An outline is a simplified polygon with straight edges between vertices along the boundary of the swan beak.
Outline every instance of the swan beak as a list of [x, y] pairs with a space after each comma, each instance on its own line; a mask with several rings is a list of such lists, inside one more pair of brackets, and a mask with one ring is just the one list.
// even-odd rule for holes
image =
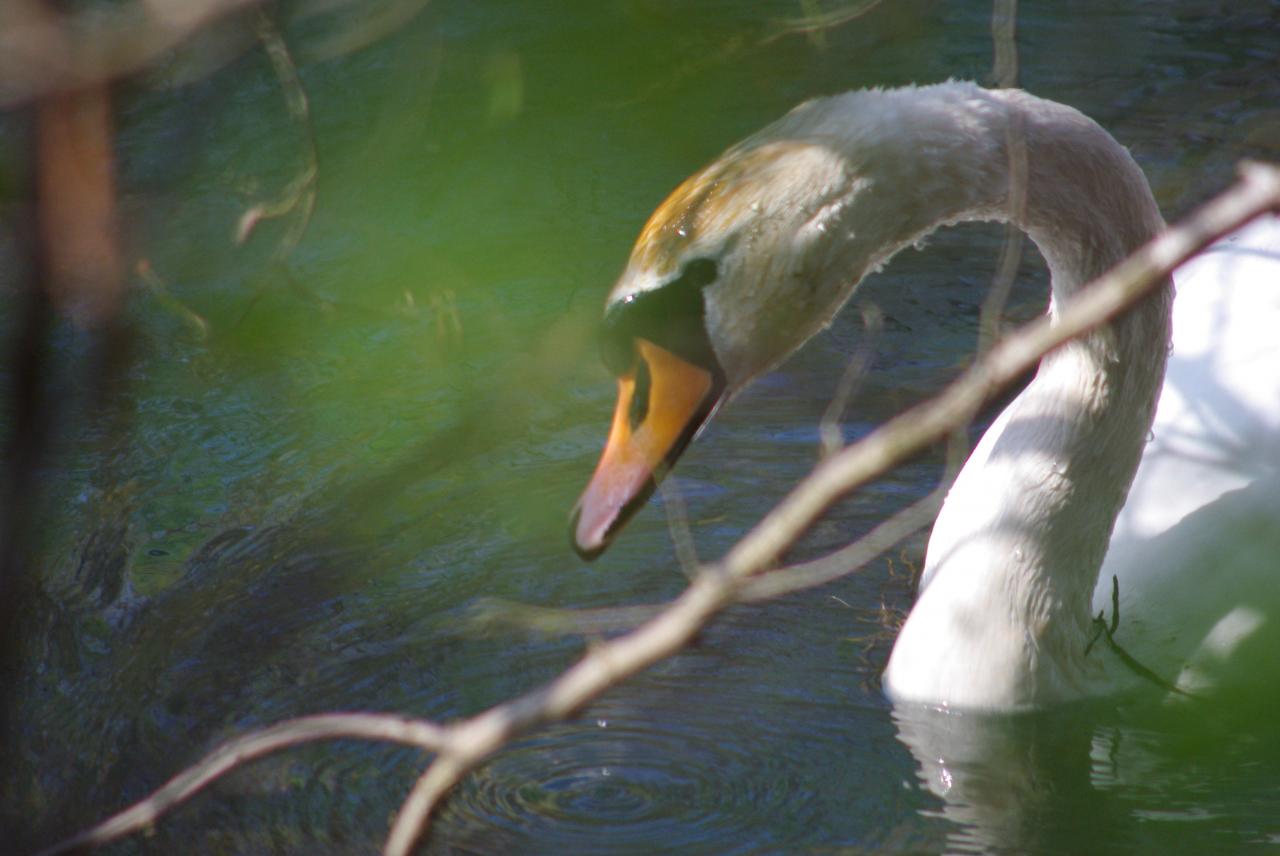
[[571, 516], [571, 537], [574, 548], [583, 559], [592, 560], [602, 553], [618, 530], [643, 504], [714, 409], [719, 397], [719, 385], [714, 374], [644, 339], [635, 339], [638, 357], [632, 369], [618, 379], [618, 400], [605, 449], [590, 481]]

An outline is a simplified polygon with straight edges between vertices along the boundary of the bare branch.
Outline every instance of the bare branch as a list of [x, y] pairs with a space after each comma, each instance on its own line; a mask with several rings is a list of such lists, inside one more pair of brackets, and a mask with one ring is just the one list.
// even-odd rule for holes
[[598, 636], [632, 629], [660, 613], [666, 604], [639, 605], [593, 609], [572, 609], [548, 607], [490, 598], [485, 598], [472, 606], [465, 623], [477, 631], [486, 632], [493, 628], [502, 626], [554, 636], [571, 635]]
[[[418, 780], [402, 805], [384, 848], [384, 856], [409, 856], [425, 825], [426, 820], [440, 801], [448, 792], [471, 768], [482, 755], [469, 762], [455, 757], [439, 757]], [[500, 741], [494, 744], [495, 748], [501, 745]]]
[[737, 596], [738, 601], [751, 602], [767, 600], [792, 592], [822, 585], [857, 571], [895, 545], [931, 523], [941, 505], [946, 493], [944, 485], [881, 523], [856, 541], [825, 556], [803, 563], [784, 567], [751, 579], [740, 586]]
[[166, 812], [183, 803], [221, 776], [254, 760], [278, 751], [318, 740], [357, 739], [393, 742], [435, 751], [445, 743], [446, 730], [429, 722], [392, 715], [367, 713], [334, 713], [292, 719], [242, 736], [221, 745], [194, 765], [181, 772], [152, 795], [97, 825], [37, 854], [43, 856], [82, 851], [105, 844], [148, 827]]

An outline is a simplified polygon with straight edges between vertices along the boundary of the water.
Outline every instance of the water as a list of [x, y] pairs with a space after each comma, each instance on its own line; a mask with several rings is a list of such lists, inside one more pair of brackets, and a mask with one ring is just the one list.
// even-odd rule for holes
[[[597, 564], [582, 566], [567, 547], [566, 514], [593, 468], [614, 396], [591, 339], [602, 301], [646, 215], [678, 181], [728, 145], [812, 94], [951, 77], [988, 79], [992, 56], [987, 6], [896, 1], [821, 33], [779, 35], [806, 3], [573, 3], [435, 4], [388, 39], [359, 52], [324, 58], [333, 18], [298, 19], [289, 28], [312, 104], [321, 168], [317, 211], [301, 245], [281, 269], [268, 262], [281, 226], [267, 223], [243, 250], [228, 239], [242, 210], [288, 184], [303, 151], [267, 62], [252, 49], [183, 89], [166, 88], [196, 57], [120, 92], [118, 152], [129, 233], [177, 298], [209, 320], [208, 340], [142, 289], [132, 296], [133, 363], [105, 421], [85, 386], [83, 337], [58, 330], [60, 414], [39, 532], [43, 596], [32, 619], [29, 674], [22, 690], [21, 786], [4, 801], [44, 844], [142, 796], [223, 738], [285, 717], [334, 709], [393, 710], [442, 720], [472, 714], [547, 680], [575, 659], [584, 642], [507, 629], [475, 632], [467, 617], [481, 598], [583, 608], [664, 601], [683, 587], [659, 496]], [[606, 696], [573, 720], [529, 735], [469, 776], [438, 816], [427, 853], [741, 853], [815, 851], [1201, 852], [1275, 847], [1280, 746], [1268, 717], [1242, 709], [1195, 716], [1111, 705], [996, 721], [889, 707], [877, 684], [922, 546], [920, 538], [857, 576], [768, 605], [733, 609], [692, 648]], [[1133, 150], [1170, 217], [1227, 184], [1240, 157], [1280, 157], [1280, 8], [1274, 3], [1085, 3], [1022, 10], [1018, 29], [1024, 85], [1090, 113]], [[376, 848], [423, 759], [404, 749], [345, 743], [286, 753], [238, 773], [114, 852], [368, 852]], [[828, 332], [722, 412], [681, 463], [678, 480], [700, 556], [719, 556], [810, 468], [818, 451], [818, 424], [864, 331], [852, 308]], [[842, 425], [851, 440], [952, 377], [975, 339], [980, 297], [996, 266], [999, 230], [965, 226], [897, 259], [860, 294], [885, 313], [872, 367]], [[932, 488], [942, 460], [933, 452], [836, 507], [796, 552], [808, 556], [835, 547]], [[1009, 313], [1027, 319], [1043, 306], [1043, 271], [1027, 260]]]

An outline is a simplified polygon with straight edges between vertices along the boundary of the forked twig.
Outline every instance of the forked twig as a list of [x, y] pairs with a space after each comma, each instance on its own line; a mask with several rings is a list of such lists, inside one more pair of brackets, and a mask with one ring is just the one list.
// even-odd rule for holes
[[431, 723], [388, 714], [360, 713], [334, 713], [292, 719], [233, 739], [219, 746], [195, 764], [184, 770], [151, 795], [103, 822], [37, 854], [45, 856], [85, 851], [147, 828], [166, 812], [185, 802], [218, 778], [234, 769], [269, 754], [318, 740], [361, 739], [400, 743], [432, 751], [439, 750], [446, 742], [447, 730]]
[[295, 250], [309, 224], [315, 206], [317, 181], [319, 170], [314, 128], [307, 96], [287, 46], [270, 17], [260, 9], [255, 16], [256, 31], [280, 83], [290, 115], [302, 131], [304, 142], [304, 167], [275, 202], [258, 204], [245, 211], [237, 223], [235, 235], [236, 244], [244, 244], [258, 224], [264, 220], [294, 215], [272, 254], [273, 261], [283, 261]]

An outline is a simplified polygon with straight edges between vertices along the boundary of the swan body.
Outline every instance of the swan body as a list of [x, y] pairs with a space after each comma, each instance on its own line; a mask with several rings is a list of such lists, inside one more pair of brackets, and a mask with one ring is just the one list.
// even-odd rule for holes
[[[1169, 283], [1108, 324], [1044, 357], [1036, 377], [994, 421], [957, 477], [930, 537], [919, 597], [900, 634], [885, 672], [885, 688], [894, 699], [974, 709], [1016, 710], [1132, 688], [1144, 680], [1104, 646], [1090, 646], [1099, 609], [1110, 611], [1114, 576], [1121, 609], [1115, 639], [1163, 680], [1202, 690], [1252, 674], [1229, 663], [1276, 631], [1280, 540], [1264, 522], [1280, 500], [1280, 338], [1280, 227], [1272, 218], [1211, 249], [1182, 270], [1186, 291], [1175, 303]], [[939, 226], [966, 220], [1011, 221], [1033, 239], [1051, 270], [1051, 316], [1083, 287], [1154, 236], [1164, 225], [1141, 170], [1112, 136], [1074, 109], [1019, 92], [956, 83], [849, 94], [805, 103], [684, 182], [650, 218], [606, 307], [606, 356], [619, 380], [619, 403], [604, 455], [574, 514], [574, 545], [588, 558], [600, 552], [720, 403], [828, 324], [862, 278]], [[1025, 182], [1011, 182], [1011, 168], [1025, 151]]]
[[1094, 612], [1110, 608], [1110, 576], [1117, 576], [1124, 639], [1146, 656], [1147, 664], [1186, 691], [1243, 690], [1278, 677], [1276, 652], [1280, 649], [1280, 536], [1276, 525], [1280, 502], [1280, 336], [1280, 219], [1266, 216], [1216, 244], [1175, 272], [1178, 294], [1174, 307], [1171, 353], [1152, 432], [1112, 537], [1094, 599]]

